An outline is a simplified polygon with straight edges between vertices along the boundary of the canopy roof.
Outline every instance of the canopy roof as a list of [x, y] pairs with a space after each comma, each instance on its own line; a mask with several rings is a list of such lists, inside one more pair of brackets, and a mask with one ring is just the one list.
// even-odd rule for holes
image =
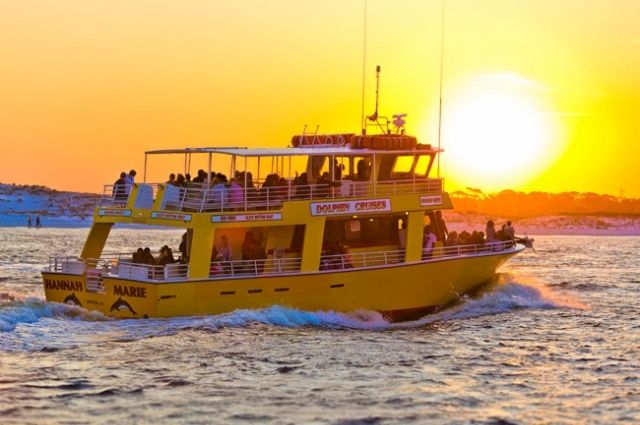
[[427, 154], [441, 152], [444, 150], [433, 147], [429, 149], [380, 150], [364, 149], [355, 149], [345, 146], [329, 146], [325, 147], [307, 147], [285, 148], [257, 148], [235, 147], [210, 147], [190, 148], [170, 149], [146, 151], [144, 155], [169, 154], [222, 154], [246, 157], [264, 157], [287, 156], [302, 156], [317, 155], [330, 156], [334, 155], [339, 156], [359, 156], [386, 153], [397, 154], [409, 154], [420, 153]]

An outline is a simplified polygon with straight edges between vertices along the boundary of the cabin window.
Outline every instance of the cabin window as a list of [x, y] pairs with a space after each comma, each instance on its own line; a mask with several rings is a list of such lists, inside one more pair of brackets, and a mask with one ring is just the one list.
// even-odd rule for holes
[[428, 170], [429, 164], [431, 161], [431, 157], [430, 157], [426, 155], [423, 155], [419, 156], [415, 166], [414, 175], [422, 177], [426, 176]]
[[407, 174], [411, 172], [413, 165], [414, 160], [414, 156], [408, 156], [405, 155], [396, 157], [395, 163], [393, 169], [394, 174], [402, 173], [403, 174]]
[[402, 217], [397, 216], [395, 217], [361, 217], [355, 218], [327, 220], [325, 227], [324, 241], [325, 247], [331, 245], [341, 243], [353, 248], [373, 246], [394, 245], [399, 242], [398, 231], [399, 221]]

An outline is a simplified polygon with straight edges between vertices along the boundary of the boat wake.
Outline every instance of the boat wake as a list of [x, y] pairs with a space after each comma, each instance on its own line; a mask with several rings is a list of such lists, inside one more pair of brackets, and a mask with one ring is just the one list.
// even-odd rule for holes
[[[304, 311], [275, 305], [268, 308], [255, 310], [238, 310], [221, 315], [162, 319], [130, 320], [114, 320], [96, 312], [90, 312], [79, 307], [55, 303], [48, 303], [38, 298], [14, 299], [5, 295], [5, 302], [0, 302], [0, 350], [28, 349], [61, 348], [82, 344], [89, 339], [94, 342], [131, 341], [152, 337], [172, 335], [185, 330], [208, 331], [217, 331], [223, 328], [242, 328], [257, 325], [268, 325], [294, 328], [299, 327], [313, 327], [330, 329], [383, 330], [415, 328], [437, 323], [455, 321], [525, 309], [585, 308], [580, 302], [559, 295], [546, 286], [509, 274], [497, 275], [496, 280], [474, 295], [461, 297], [455, 305], [441, 311], [411, 322], [389, 323], [379, 312], [361, 311], [346, 313], [327, 311]], [[64, 340], [57, 340], [53, 335], [65, 334]], [[74, 321], [74, 325], [70, 327], [68, 321]]]
[[100, 313], [93, 311], [89, 311], [77, 306], [57, 303], [47, 302], [39, 298], [32, 297], [24, 298], [17, 294], [2, 292], [0, 295], [0, 332], [8, 332], [13, 331], [15, 327], [21, 324], [30, 324], [35, 323], [44, 318], [54, 318], [93, 321], [102, 320], [111, 320]]

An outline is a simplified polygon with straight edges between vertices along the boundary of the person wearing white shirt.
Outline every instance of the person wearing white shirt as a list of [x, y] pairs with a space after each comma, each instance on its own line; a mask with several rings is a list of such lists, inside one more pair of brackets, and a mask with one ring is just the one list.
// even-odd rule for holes
[[423, 255], [423, 259], [431, 258], [433, 251], [434, 246], [436, 242], [436, 236], [433, 230], [431, 225], [427, 225], [424, 229], [424, 234]]

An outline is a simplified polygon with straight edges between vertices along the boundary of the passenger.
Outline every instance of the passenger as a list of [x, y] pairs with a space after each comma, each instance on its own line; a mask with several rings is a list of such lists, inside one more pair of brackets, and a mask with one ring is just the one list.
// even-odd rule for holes
[[201, 183], [206, 182], [206, 173], [203, 169], [199, 169], [197, 172], [197, 176], [193, 179], [193, 183]]
[[186, 180], [184, 175], [180, 173], [177, 176], [176, 180], [175, 185], [179, 187], [186, 187]]
[[245, 195], [248, 202], [257, 202], [259, 199], [259, 194], [255, 185], [253, 181], [253, 177], [251, 172], [246, 172], [245, 177], [242, 181], [243, 183], [246, 178], [246, 182]]
[[132, 169], [125, 177], [125, 189], [127, 196], [128, 196], [135, 182], [136, 171]]
[[35, 227], [38, 229], [42, 227], [41, 219], [39, 215], [37, 215], [35, 221]]
[[242, 244], [242, 261], [251, 260], [255, 260], [256, 258], [255, 250], [255, 246], [257, 242], [255, 241], [255, 237], [252, 231], [247, 231], [244, 240]]
[[142, 264], [152, 265], [156, 265], [156, 261], [149, 247], [145, 247], [143, 251]]
[[457, 232], [455, 231], [451, 231], [453, 232], [450, 232], [445, 245], [448, 246], [455, 246], [459, 245], [459, 241]]
[[344, 168], [344, 164], [339, 164], [337, 159], [334, 159], [333, 169], [332, 170], [333, 176], [333, 180], [339, 182], [342, 178], [342, 173]]
[[216, 206], [223, 210], [229, 209], [229, 194], [227, 188], [227, 177], [222, 174], [216, 174], [216, 182], [213, 187], [214, 203], [217, 204]]
[[228, 239], [226, 235], [221, 235], [220, 239], [220, 243], [218, 244], [217, 249], [219, 253], [224, 261], [231, 261], [232, 259], [232, 254]]
[[493, 242], [498, 241], [497, 233], [496, 233], [494, 221], [490, 220], [487, 223], [485, 231], [486, 232], [486, 236], [487, 242]]
[[238, 182], [236, 178], [231, 178], [228, 190], [229, 196], [229, 201], [232, 206], [236, 208], [241, 208], [244, 203], [244, 190]]
[[160, 251], [160, 255], [157, 262], [158, 265], [164, 266], [168, 264], [172, 264], [176, 262], [176, 261], [173, 256], [173, 254], [171, 248], [166, 245], [162, 247]]
[[242, 256], [244, 261], [249, 261], [246, 265], [245, 271], [251, 274], [256, 272], [261, 273], [264, 268], [265, 259], [267, 258], [266, 252], [259, 242], [256, 240], [252, 231], [248, 231], [245, 235], [245, 238], [242, 244]]
[[27, 227], [30, 228], [32, 227], [32, 218], [29, 214], [27, 220]]
[[143, 263], [144, 253], [143, 249], [142, 248], [138, 248], [136, 252], [135, 251], [132, 258], [132, 262], [138, 264]]
[[166, 184], [174, 186], [176, 185], [176, 175], [173, 173], [172, 172], [169, 176], [169, 178], [166, 183]]
[[437, 240], [443, 242], [447, 240], [449, 233], [445, 222], [442, 216], [442, 212], [439, 210], [435, 212], [435, 229]]
[[370, 165], [366, 159], [360, 159], [357, 164], [357, 180], [362, 181], [368, 181], [370, 177], [370, 173], [371, 169]]
[[181, 238], [181, 241], [179, 245], [179, 250], [181, 254], [180, 261], [181, 263], [186, 264], [189, 262], [187, 246], [187, 232], [184, 232]]
[[506, 226], [506, 224], [503, 224], [501, 228], [501, 229], [496, 232], [496, 236], [497, 240], [502, 241], [506, 241], [507, 239], [505, 232]]
[[433, 232], [431, 224], [424, 227], [423, 252], [422, 259], [428, 259], [432, 257], [433, 249], [436, 242], [436, 236]]
[[293, 183], [295, 187], [296, 185], [295, 192], [295, 196], [294, 194], [295, 199], [309, 199], [310, 195], [310, 191], [307, 173], [303, 172], [295, 177]]
[[331, 194], [331, 183], [332, 185], [331, 178], [329, 172], [324, 172], [318, 179], [316, 183], [316, 197], [329, 197]]
[[505, 235], [507, 239], [512, 241], [515, 240], [515, 230], [513, 226], [511, 221], [507, 221], [505, 231]]
[[121, 172], [119, 179], [114, 182], [113, 186], [112, 195], [115, 201], [123, 202], [127, 200], [126, 183], [126, 176], [127, 176], [125, 172]]

